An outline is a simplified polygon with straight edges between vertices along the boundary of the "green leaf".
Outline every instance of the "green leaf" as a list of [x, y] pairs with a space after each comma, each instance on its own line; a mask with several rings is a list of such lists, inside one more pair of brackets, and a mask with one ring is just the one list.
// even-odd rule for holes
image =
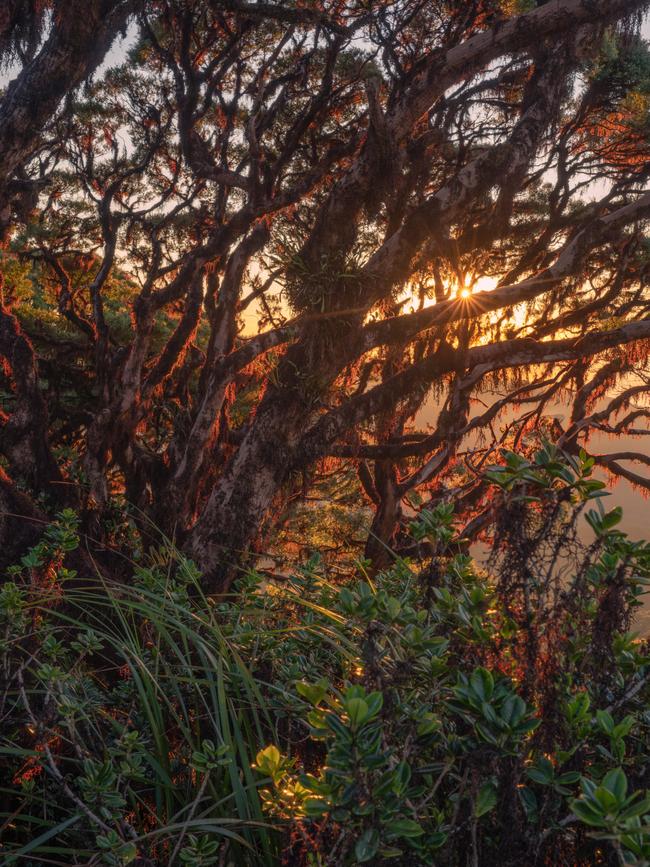
[[596, 719], [602, 731], [603, 731], [607, 734], [611, 734], [614, 727], [614, 721], [612, 716], [607, 711], [597, 710], [596, 713]]
[[482, 701], [489, 701], [494, 691], [494, 682], [492, 674], [486, 668], [479, 668], [470, 676], [470, 684], [472, 688]]
[[483, 725], [479, 722], [475, 723], [475, 728], [480, 737], [487, 742], [496, 745], [497, 743], [497, 739], [493, 732], [492, 733], [488, 727]]
[[350, 733], [348, 729], [338, 716], [333, 713], [329, 713], [324, 716], [324, 724], [338, 737], [344, 740], [350, 740]]
[[511, 728], [519, 723], [525, 714], [526, 708], [525, 702], [518, 695], [510, 695], [504, 702], [501, 711], [501, 717]]
[[541, 785], [550, 785], [554, 777], [548, 775], [546, 771], [536, 767], [527, 770], [526, 775], [535, 782]]
[[296, 686], [297, 692], [314, 706], [318, 706], [326, 695], [329, 684], [325, 678], [320, 678], [315, 684], [311, 684], [304, 681], [297, 681]]
[[397, 837], [414, 838], [422, 835], [424, 832], [420, 824], [413, 820], [407, 819], [396, 819], [386, 825], [386, 832], [389, 837]]
[[420, 736], [424, 736], [432, 733], [440, 728], [440, 721], [438, 717], [431, 712], [426, 712], [423, 716], [421, 721], [417, 727], [417, 734]]
[[619, 524], [623, 517], [622, 507], [618, 506], [606, 514], [601, 521], [601, 525], [604, 530], [608, 530]]
[[394, 782], [395, 780], [394, 790], [399, 793], [404, 792], [411, 778], [411, 768], [407, 762], [401, 761], [393, 771]]
[[304, 810], [309, 817], [318, 817], [329, 811], [330, 804], [323, 799], [317, 798], [307, 798], [303, 803]]
[[498, 800], [496, 788], [493, 783], [486, 783], [479, 790], [474, 807], [474, 814], [477, 819], [491, 811], [496, 805]]
[[575, 800], [571, 802], [571, 809], [574, 814], [579, 820], [588, 825], [596, 827], [602, 827], [606, 825], [602, 811], [597, 810], [582, 800]]
[[617, 810], [619, 804], [619, 800], [614, 793], [602, 785], [597, 787], [594, 793], [594, 798], [605, 813], [613, 812]]
[[383, 706], [383, 694], [378, 691], [374, 691], [366, 696], [365, 700], [368, 707], [368, 715], [365, 721], [368, 721], [377, 715]]
[[272, 777], [277, 773], [282, 761], [282, 757], [278, 748], [274, 745], [270, 745], [257, 753], [256, 760], [256, 768], [262, 773]]
[[384, 847], [379, 850], [380, 857], [386, 859], [399, 857], [403, 855], [403, 851], [395, 847]]
[[645, 814], [650, 813], [650, 796], [646, 796], [620, 813], [619, 820], [626, 821], [629, 819]]
[[355, 855], [358, 863], [364, 863], [374, 859], [379, 847], [380, 839], [378, 831], [374, 829], [370, 829], [363, 834], [357, 841], [355, 845]]
[[622, 802], [625, 798], [627, 791], [628, 784], [625, 774], [621, 768], [617, 768], [607, 773], [603, 779], [601, 785], [614, 795], [618, 802]]
[[347, 699], [345, 703], [345, 707], [353, 727], [357, 727], [363, 724], [369, 716], [369, 710], [368, 705], [364, 699], [358, 698]]
[[392, 620], [397, 618], [401, 610], [401, 604], [397, 598], [393, 597], [389, 597], [386, 603], [387, 612]]
[[530, 821], [534, 820], [538, 810], [538, 805], [535, 793], [529, 787], [523, 787], [519, 789], [519, 795], [528, 819]]
[[562, 785], [569, 785], [574, 784], [578, 782], [580, 778], [580, 773], [576, 771], [572, 771], [561, 774], [558, 778], [558, 782]]

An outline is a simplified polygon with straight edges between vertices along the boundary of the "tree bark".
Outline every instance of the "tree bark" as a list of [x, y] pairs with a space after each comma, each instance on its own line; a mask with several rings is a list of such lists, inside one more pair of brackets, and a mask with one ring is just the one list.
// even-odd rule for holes
[[303, 340], [289, 349], [278, 365], [275, 382], [269, 383], [251, 425], [237, 451], [225, 468], [187, 540], [186, 549], [203, 571], [205, 585], [210, 592], [227, 592], [253, 545], [269, 510], [291, 473], [305, 466], [298, 458], [304, 433], [321, 411], [321, 399], [345, 363], [346, 329], [339, 325], [333, 333], [315, 324]]
[[391, 546], [402, 514], [401, 501], [401, 496], [394, 462], [390, 460], [376, 462], [375, 471], [375, 487], [380, 498], [369, 533], [365, 549], [365, 557], [370, 560], [375, 571], [379, 571], [388, 567], [393, 561]]

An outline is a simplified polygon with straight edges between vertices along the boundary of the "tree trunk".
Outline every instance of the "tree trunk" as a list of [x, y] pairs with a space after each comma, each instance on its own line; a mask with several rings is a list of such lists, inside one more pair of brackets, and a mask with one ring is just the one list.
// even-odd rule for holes
[[322, 398], [345, 363], [346, 330], [341, 327], [335, 336], [315, 327], [313, 335], [288, 350], [277, 369], [276, 383], [269, 384], [251, 425], [236, 453], [225, 468], [204, 509], [188, 536], [185, 548], [203, 572], [203, 582], [208, 592], [227, 592], [256, 540], [270, 508], [290, 475], [301, 468], [298, 452], [302, 439], [319, 412]]
[[203, 572], [203, 584], [208, 592], [227, 592], [256, 540], [263, 522], [274, 500], [291, 473], [294, 457], [293, 448], [300, 436], [305, 420], [305, 408], [270, 402], [258, 412], [253, 425], [213, 491], [188, 540], [187, 550]]
[[401, 498], [395, 465], [391, 460], [377, 462], [375, 470], [375, 488], [380, 498], [366, 543], [365, 552], [366, 558], [370, 560], [374, 571], [379, 571], [390, 566], [393, 560], [392, 545], [402, 512], [401, 507]]

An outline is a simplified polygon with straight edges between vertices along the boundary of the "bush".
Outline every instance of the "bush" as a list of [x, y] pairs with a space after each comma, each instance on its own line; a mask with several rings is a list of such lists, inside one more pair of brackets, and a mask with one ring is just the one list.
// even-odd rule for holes
[[493, 494], [484, 520], [491, 529], [488, 561], [478, 565], [451, 505], [443, 504], [422, 513], [411, 528], [419, 556], [372, 577], [363, 562], [349, 581], [330, 580], [317, 556], [280, 581], [251, 572], [241, 578], [236, 598], [213, 601], [202, 597], [195, 569], [169, 545], [163, 545], [128, 587], [98, 579], [82, 583], [65, 568], [67, 552], [77, 544], [74, 516], [65, 512], [6, 582], [1, 593], [3, 689], [3, 844], [6, 863], [351, 865], [360, 863], [405, 865], [650, 864], [648, 777], [649, 648], [628, 629], [650, 574], [650, 545], [631, 541], [618, 528], [621, 512], [604, 510], [588, 456], [570, 457], [547, 445], [531, 460], [509, 453], [486, 474]]
[[249, 751], [270, 727], [263, 720], [265, 702], [245, 666], [225, 641], [213, 607], [201, 596], [194, 567], [167, 545], [154, 555], [148, 568], [137, 568], [130, 587], [96, 579], [83, 582], [62, 566], [64, 555], [78, 544], [75, 515], [63, 512], [0, 590], [1, 653], [3, 670], [1, 763], [4, 801], [3, 864], [80, 863], [118, 865], [129, 863], [203, 865], [216, 863], [225, 845], [235, 864], [273, 864], [276, 851], [261, 810]]

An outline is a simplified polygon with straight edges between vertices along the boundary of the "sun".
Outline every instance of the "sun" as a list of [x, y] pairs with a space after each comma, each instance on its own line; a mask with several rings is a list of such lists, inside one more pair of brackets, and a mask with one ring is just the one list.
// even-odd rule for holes
[[465, 299], [469, 298], [472, 294], [471, 289], [467, 288], [462, 288], [459, 293], [459, 297]]

